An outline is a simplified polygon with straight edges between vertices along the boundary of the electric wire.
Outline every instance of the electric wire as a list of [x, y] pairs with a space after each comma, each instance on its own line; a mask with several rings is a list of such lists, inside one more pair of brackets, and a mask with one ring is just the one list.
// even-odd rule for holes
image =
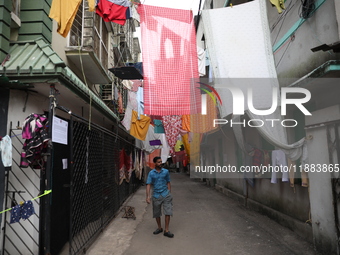
[[292, 40], [290, 40], [286, 48], [278, 62], [276, 66], [276, 69], [278, 67], [286, 53], [288, 49], [291, 44]]
[[[284, 13], [283, 20], [281, 19], [279, 19], [283, 21], [282, 22], [280, 26], [279, 31], [278, 31], [274, 41], [273, 44], [274, 46], [280, 33], [288, 13], [291, 11], [294, 6], [295, 6], [296, 2], [292, 5], [291, 6], [292, 2], [291, 1], [287, 9]], [[277, 24], [272, 27], [272, 33], [273, 31], [279, 22]]]
[[271, 28], [271, 32], [273, 32], [273, 31], [278, 24], [279, 24], [281, 20], [285, 18], [290, 11], [291, 11], [294, 6], [295, 6], [296, 2], [295, 1], [293, 5], [292, 6], [292, 1], [291, 1], [284, 12], [283, 13], [281, 16], [280, 14], [276, 21]]

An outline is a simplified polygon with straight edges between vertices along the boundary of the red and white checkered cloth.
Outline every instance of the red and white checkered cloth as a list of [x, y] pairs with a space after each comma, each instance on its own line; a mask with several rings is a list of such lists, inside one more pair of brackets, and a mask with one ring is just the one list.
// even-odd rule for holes
[[187, 10], [176, 9], [144, 5], [139, 5], [138, 10], [141, 21], [141, 28], [143, 60], [144, 88], [144, 113], [150, 115], [178, 115], [199, 113], [201, 109], [201, 97], [197, 84], [193, 80], [199, 78], [197, 54], [196, 39], [193, 16], [191, 11]]

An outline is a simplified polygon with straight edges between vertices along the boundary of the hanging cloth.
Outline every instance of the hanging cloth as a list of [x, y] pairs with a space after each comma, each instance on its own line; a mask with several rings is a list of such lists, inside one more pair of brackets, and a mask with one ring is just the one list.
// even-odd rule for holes
[[189, 139], [189, 135], [188, 133], [183, 135], [182, 134], [182, 139], [184, 146], [185, 152], [186, 150], [187, 157], [187, 161], [190, 162], [190, 152], [191, 154]]
[[206, 115], [198, 114], [194, 114], [190, 115], [190, 131], [194, 133], [206, 133], [212, 131], [217, 131], [219, 125], [213, 126], [214, 122], [214, 119], [217, 119], [217, 111], [215, 103], [211, 97], [207, 95], [207, 113]]
[[173, 115], [169, 116], [162, 116], [162, 120], [165, 132], [166, 138], [168, 142], [170, 149], [170, 153], [172, 153], [175, 145], [182, 125], [181, 120], [181, 116]]
[[185, 10], [151, 6], [142, 4], [138, 5], [141, 22], [143, 62], [144, 86], [144, 96], [145, 114], [152, 115], [178, 115], [198, 113], [201, 109], [201, 99], [197, 84], [191, 80], [199, 78], [196, 39], [193, 15], [190, 10]]
[[155, 119], [154, 122], [154, 126], [155, 124], [154, 128], [154, 132], [157, 133], [165, 133], [164, 127], [161, 120]]
[[127, 173], [130, 167], [130, 162], [128, 156], [123, 148], [119, 153], [119, 185], [122, 184], [123, 180], [127, 178], [128, 174]]
[[125, 112], [124, 118], [122, 121], [123, 126], [129, 131], [131, 126], [132, 114], [132, 110], [138, 111], [137, 110], [137, 105], [136, 96], [136, 92], [128, 91], [128, 98], [129, 98]]
[[83, 1], [79, 0], [53, 0], [52, 3], [49, 15], [49, 17], [53, 19], [58, 23], [58, 27], [57, 32], [65, 38], [68, 34], [72, 26], [75, 17], [81, 2]]
[[126, 21], [126, 12], [128, 8], [120, 5], [115, 4], [107, 0], [100, 0], [97, 6], [96, 11], [97, 14], [102, 17], [105, 22], [112, 22], [116, 23], [120, 25], [124, 25]]
[[47, 118], [45, 115], [41, 115], [32, 113], [32, 114], [28, 116], [25, 120], [23, 127], [22, 134], [22, 138], [26, 139], [23, 145], [21, 154], [21, 158], [20, 167], [26, 168], [30, 166], [34, 169], [39, 169], [43, 168], [45, 161], [43, 154], [47, 152], [48, 145], [49, 141], [47, 130]]
[[150, 117], [144, 115], [140, 115], [140, 119], [138, 119], [138, 115], [136, 111], [133, 110], [132, 113], [132, 118], [130, 130], [130, 134], [136, 138], [143, 141], [145, 140], [149, 127], [151, 119], [150, 118]]
[[135, 151], [135, 157], [134, 166], [136, 178], [139, 179], [140, 173], [141, 175], [141, 171], [142, 169], [140, 168], [139, 159], [140, 161], [139, 156], [139, 152], [136, 148]]
[[[273, 169], [275, 167], [281, 171], [278, 171], [282, 173], [282, 182], [288, 182], [289, 180], [289, 175], [287, 166], [287, 162], [285, 153], [281, 150], [273, 150], [272, 153], [272, 165]], [[272, 172], [271, 183], [277, 183], [277, 172], [275, 171]]]
[[0, 147], [1, 157], [4, 167], [11, 167], [12, 165], [12, 143], [11, 139], [7, 134], [4, 138], [3, 136], [2, 139], [0, 141]]
[[122, 93], [120, 92], [118, 92], [118, 112], [120, 113], [124, 113], [124, 109], [123, 102]]
[[197, 46], [198, 62], [199, 76], [205, 76], [206, 72], [206, 54], [205, 50], [200, 47]]
[[282, 9], [285, 9], [284, 2], [284, 0], [270, 0], [271, 4], [275, 6], [276, 7], [279, 14], [283, 13], [282, 12]]

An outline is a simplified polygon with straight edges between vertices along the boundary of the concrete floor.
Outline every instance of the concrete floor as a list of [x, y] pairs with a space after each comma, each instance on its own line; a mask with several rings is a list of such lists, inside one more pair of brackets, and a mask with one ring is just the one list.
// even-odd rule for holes
[[[136, 220], [122, 218], [123, 211], [116, 217], [89, 249], [86, 254], [93, 255], [133, 255], [137, 255], [208, 254], [212, 255], [229, 254], [250, 254], [254, 255], [261, 254], [316, 254], [311, 244], [305, 241], [288, 229], [281, 226], [267, 217], [245, 208], [233, 200], [200, 182], [194, 181], [184, 174], [171, 173], [172, 189], [174, 208], [174, 214], [170, 222], [170, 231], [175, 234], [173, 239], [166, 237], [162, 234], [156, 235], [151, 234], [157, 227], [156, 223], [152, 216], [152, 206], [145, 203], [145, 186], [141, 187], [135, 194], [126, 201], [124, 205], [135, 207]], [[164, 228], [164, 216], [162, 219]]]

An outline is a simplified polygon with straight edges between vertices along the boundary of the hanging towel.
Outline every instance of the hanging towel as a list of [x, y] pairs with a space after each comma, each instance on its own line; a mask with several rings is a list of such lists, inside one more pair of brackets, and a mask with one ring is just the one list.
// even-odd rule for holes
[[79, 0], [53, 0], [50, 11], [49, 16], [49, 17], [53, 19], [58, 23], [58, 27], [57, 32], [65, 38], [68, 34], [72, 26], [75, 17], [81, 2], [83, 1]]
[[0, 147], [1, 157], [4, 167], [11, 167], [12, 165], [12, 143], [11, 138], [7, 135], [1, 139], [0, 143]]
[[201, 99], [199, 89], [194, 89], [199, 85], [192, 80], [194, 78], [199, 79], [197, 52], [195, 30], [193, 16], [191, 11], [185, 10], [151, 6], [141, 4], [137, 7], [141, 20], [142, 47], [143, 55], [144, 91], [144, 96], [145, 114], [152, 115], [177, 115], [197, 113], [201, 111]]

